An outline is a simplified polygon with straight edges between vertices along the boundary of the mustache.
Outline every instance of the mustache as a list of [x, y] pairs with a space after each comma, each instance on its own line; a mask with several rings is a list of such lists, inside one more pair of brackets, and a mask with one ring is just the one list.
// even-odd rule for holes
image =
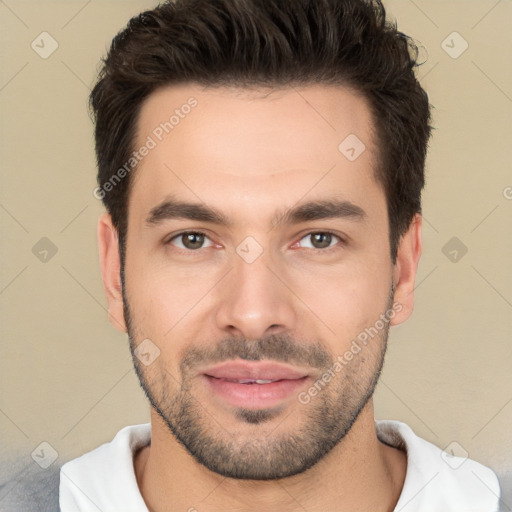
[[180, 364], [182, 375], [192, 372], [197, 367], [207, 364], [213, 364], [230, 360], [241, 359], [249, 361], [271, 360], [273, 361], [317, 368], [321, 370], [331, 366], [334, 362], [334, 358], [320, 342], [310, 343], [297, 340], [287, 334], [276, 334], [255, 340], [248, 340], [242, 337], [236, 338], [231, 337], [220, 340], [214, 347], [204, 346], [195, 346], [186, 350]]

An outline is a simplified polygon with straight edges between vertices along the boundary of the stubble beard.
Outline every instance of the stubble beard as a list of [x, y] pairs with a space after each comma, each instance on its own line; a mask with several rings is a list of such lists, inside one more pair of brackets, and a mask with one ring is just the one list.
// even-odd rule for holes
[[[387, 346], [389, 324], [366, 346], [307, 404], [302, 404], [297, 400], [289, 412], [283, 407], [260, 409], [236, 408], [230, 422], [214, 420], [211, 406], [200, 401], [193, 387], [196, 382], [194, 370], [199, 364], [212, 363], [238, 358], [255, 361], [266, 359], [316, 368], [319, 376], [333, 367], [336, 358], [319, 343], [299, 343], [288, 335], [273, 335], [253, 341], [237, 338], [225, 338], [212, 349], [192, 347], [186, 351], [180, 363], [180, 375], [173, 376], [166, 368], [144, 366], [133, 352], [142, 339], [136, 326], [123, 286], [124, 312], [134, 366], [141, 386], [151, 405], [157, 412], [175, 438], [195, 460], [210, 470], [223, 476], [237, 479], [268, 480], [284, 478], [303, 473], [321, 460], [345, 437], [372, 396], [381, 373]], [[290, 424], [295, 417], [297, 428], [283, 431], [278, 425], [285, 420]], [[393, 289], [387, 304], [389, 311], [392, 301]]]

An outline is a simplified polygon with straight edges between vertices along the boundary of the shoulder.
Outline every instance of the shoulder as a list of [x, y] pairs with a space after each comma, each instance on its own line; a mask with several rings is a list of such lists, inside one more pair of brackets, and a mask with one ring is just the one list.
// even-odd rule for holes
[[125, 507], [127, 503], [136, 507], [130, 510], [146, 510], [138, 488], [133, 465], [133, 456], [138, 449], [149, 444], [151, 437], [150, 423], [138, 425], [128, 426], [120, 430], [111, 442], [106, 443], [91, 451], [63, 465], [60, 472], [60, 481], [59, 498], [62, 512], [97, 510], [114, 510], [118, 507]]
[[496, 474], [489, 468], [467, 457], [456, 456], [417, 436], [409, 426], [399, 421], [376, 420], [377, 437], [384, 443], [404, 450], [407, 455], [407, 468], [405, 481], [396, 510], [403, 512], [413, 511], [418, 512], [437, 510], [445, 512], [494, 512], [498, 510], [500, 488]]

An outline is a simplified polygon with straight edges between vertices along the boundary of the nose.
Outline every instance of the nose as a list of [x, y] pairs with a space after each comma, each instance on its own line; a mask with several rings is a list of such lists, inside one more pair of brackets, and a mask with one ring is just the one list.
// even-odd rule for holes
[[218, 304], [216, 319], [219, 328], [233, 336], [242, 336], [250, 340], [256, 340], [266, 335], [275, 334], [294, 330], [297, 319], [297, 313], [294, 304], [294, 294], [286, 283], [285, 272], [275, 269], [264, 251], [257, 260], [249, 263], [236, 254], [234, 256], [234, 267], [227, 277], [218, 297]]

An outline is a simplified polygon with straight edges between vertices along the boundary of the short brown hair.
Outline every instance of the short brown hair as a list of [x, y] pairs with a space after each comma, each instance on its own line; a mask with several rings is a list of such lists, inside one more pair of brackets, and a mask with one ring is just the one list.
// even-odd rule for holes
[[369, 103], [373, 116], [380, 155], [375, 175], [386, 193], [390, 229], [389, 238], [392, 261], [396, 261], [398, 242], [411, 223], [415, 213], [421, 212], [421, 194], [424, 184], [424, 166], [430, 130], [430, 109], [427, 95], [414, 75], [419, 50], [411, 39], [396, 29], [396, 25], [386, 20], [385, 10], [380, 0], [176, 0], [166, 2], [131, 19], [126, 27], [113, 40], [89, 100], [94, 117], [99, 189], [103, 190], [102, 199], [118, 232], [122, 267], [124, 263], [128, 197], [133, 177], [128, 175], [105, 193], [104, 188], [114, 174], [129, 158], [134, 149], [137, 121], [143, 101], [159, 87], [186, 82], [208, 86], [279, 87], [319, 84], [348, 86], [362, 93]]

